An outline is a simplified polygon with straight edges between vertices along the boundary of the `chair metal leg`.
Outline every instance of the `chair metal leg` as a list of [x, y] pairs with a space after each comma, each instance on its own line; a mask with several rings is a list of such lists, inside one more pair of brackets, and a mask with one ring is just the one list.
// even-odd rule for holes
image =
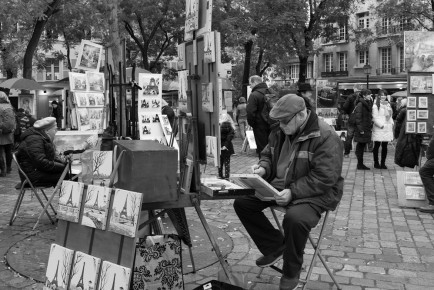
[[11, 216], [9, 224], [11, 227], [18, 214], [25, 192], [24, 186], [25, 184], [23, 183], [22, 187], [14, 207], [14, 209]]
[[42, 200], [41, 198], [37, 192], [37, 190], [32, 186], [31, 188], [38, 200], [42, 207], [44, 208], [45, 212], [47, 215], [52, 225], [53, 223], [54, 225], [54, 221], [48, 211], [48, 210], [45, 209], [45, 205]]
[[[47, 202], [48, 200], [48, 198], [43, 189], [42, 188], [40, 189], [43, 195]], [[54, 215], [57, 215], [57, 213], [52, 204], [50, 202], [50, 206], [52, 210]]]
[[191, 261], [192, 263], [193, 273], [197, 273], [196, 272], [195, 264], [192, 251], [192, 247], [188, 247]]

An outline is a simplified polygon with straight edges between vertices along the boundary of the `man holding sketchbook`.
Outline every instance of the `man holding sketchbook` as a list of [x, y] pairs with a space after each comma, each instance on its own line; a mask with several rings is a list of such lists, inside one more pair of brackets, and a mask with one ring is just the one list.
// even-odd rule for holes
[[[303, 98], [293, 94], [289, 94], [284, 96], [278, 101], [270, 112], [270, 117], [278, 121], [271, 131], [268, 144], [261, 153], [260, 162], [252, 167], [254, 173], [262, 177], [279, 191], [274, 200], [262, 200], [255, 196], [248, 196], [236, 199], [234, 203], [235, 211], [248, 232], [263, 255], [255, 263], [260, 267], [265, 267], [273, 264], [283, 258], [283, 275], [280, 282], [280, 289], [295, 289], [298, 284], [303, 261], [304, 250], [310, 230], [318, 224], [322, 213], [326, 210], [334, 210], [340, 201], [343, 193], [343, 180], [341, 176], [343, 157], [343, 146], [339, 137], [331, 126], [320, 120], [315, 113], [306, 108]], [[286, 208], [286, 213], [283, 220], [284, 236], [271, 223], [262, 211], [266, 208], [278, 205]]]

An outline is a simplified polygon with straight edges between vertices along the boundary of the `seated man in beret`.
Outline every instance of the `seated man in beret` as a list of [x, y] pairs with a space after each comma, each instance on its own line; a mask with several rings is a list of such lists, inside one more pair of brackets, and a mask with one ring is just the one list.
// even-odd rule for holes
[[[56, 118], [52, 117], [48, 117], [37, 121], [36, 121], [33, 126], [27, 129], [21, 136], [21, 142], [18, 148], [17, 155], [17, 159], [21, 168], [26, 174], [33, 184], [50, 184], [55, 185], [59, 179], [67, 163], [56, 156], [55, 149], [53, 142], [57, 129]], [[68, 174], [64, 179], [69, 179]]]
[[[268, 144], [261, 153], [261, 158], [258, 163], [252, 167], [254, 173], [261, 176], [280, 192], [274, 201], [263, 201], [254, 196], [240, 197], [233, 202], [236, 213], [263, 256], [256, 260], [256, 264], [260, 267], [265, 267], [273, 264], [283, 257], [283, 275], [280, 282], [280, 289], [295, 289], [299, 282], [299, 277], [303, 262], [303, 254], [310, 230], [317, 225], [323, 212], [327, 210], [334, 210], [340, 201], [343, 193], [343, 180], [341, 176], [343, 157], [343, 146], [339, 137], [331, 126], [320, 120], [314, 112], [307, 109], [305, 101], [302, 97], [292, 94], [288, 94], [279, 99], [270, 112], [270, 118], [279, 121], [279, 125], [274, 128], [270, 134]], [[284, 235], [272, 225], [262, 211], [268, 207], [279, 205], [287, 209], [283, 221]]]

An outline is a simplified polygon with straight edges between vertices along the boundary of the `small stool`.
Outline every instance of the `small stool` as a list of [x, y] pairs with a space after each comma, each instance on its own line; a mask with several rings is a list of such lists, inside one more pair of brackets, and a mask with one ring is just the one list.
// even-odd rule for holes
[[[324, 231], [329, 215], [329, 211], [325, 211], [323, 218], [322, 224], [320, 227], [320, 232], [316, 242], [309, 233], [308, 237], [311, 244], [314, 250], [314, 254], [311, 261], [308, 269], [307, 274], [305, 279], [300, 279], [300, 283], [303, 284], [302, 290], [305, 289], [311, 275], [317, 256], [320, 259], [323, 265], [336, 286], [338, 290], [342, 289], [340, 285], [337, 281], [327, 264], [321, 253], [320, 247], [323, 236]], [[280, 231], [284, 234], [284, 230], [277, 216], [276, 211], [286, 213], [286, 208], [278, 206], [274, 206], [270, 208], [271, 212], [276, 223]], [[273, 269], [282, 274], [282, 270], [275, 266], [274, 264], [269, 267]], [[257, 276], [259, 278], [264, 268], [261, 268]]]

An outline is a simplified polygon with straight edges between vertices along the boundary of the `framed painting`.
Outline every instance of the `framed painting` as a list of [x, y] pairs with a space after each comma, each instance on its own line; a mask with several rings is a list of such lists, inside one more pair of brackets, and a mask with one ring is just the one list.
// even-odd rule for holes
[[79, 53], [76, 64], [76, 68], [89, 71], [99, 71], [101, 60], [102, 60], [103, 46], [92, 42], [88, 40], [82, 40], [79, 50]]

